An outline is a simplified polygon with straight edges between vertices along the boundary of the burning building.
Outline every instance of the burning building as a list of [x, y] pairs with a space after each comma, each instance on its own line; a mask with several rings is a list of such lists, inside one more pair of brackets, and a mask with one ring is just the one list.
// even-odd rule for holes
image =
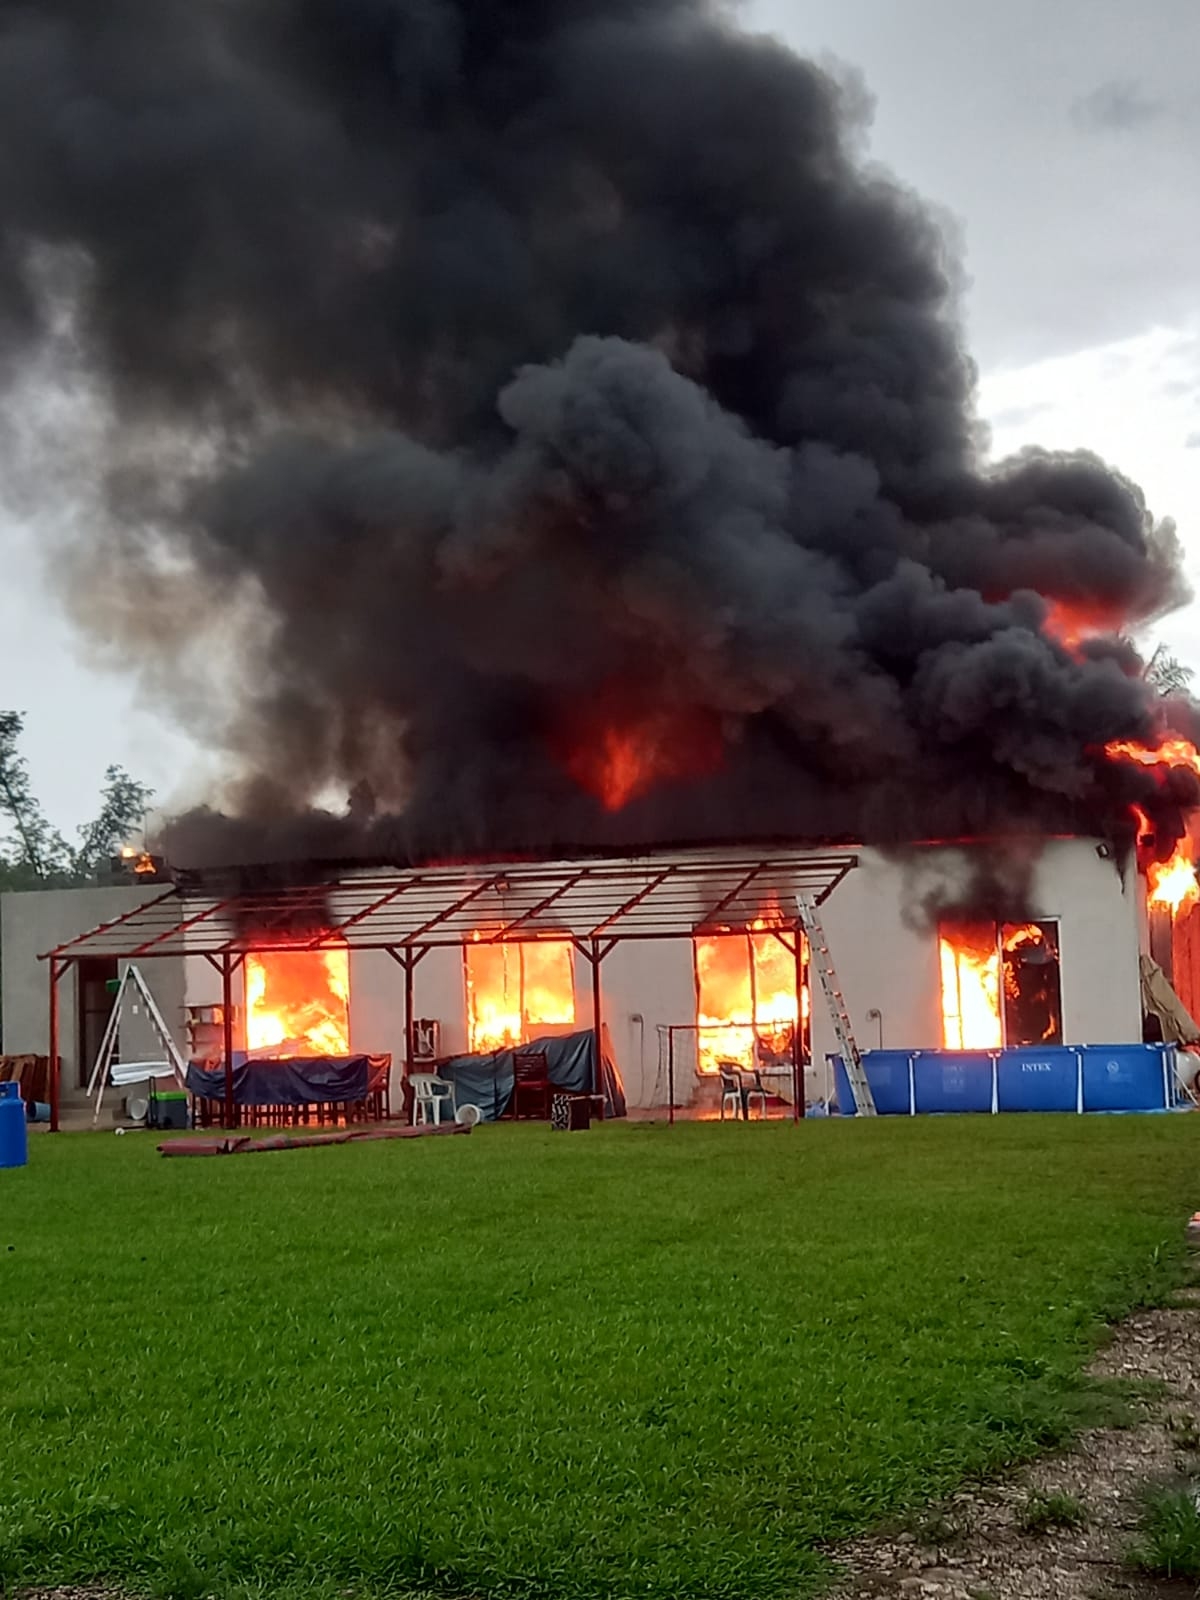
[[[1188, 818], [1200, 804], [1200, 713], [1183, 695], [1157, 693], [1132, 640], [1186, 594], [1175, 532], [1120, 473], [1085, 451], [990, 459], [957, 314], [958, 268], [931, 212], [864, 155], [865, 96], [712, 0], [375, 4], [362, 0], [257, 0], [213, 9], [173, 0], [126, 0], [103, 18], [64, 4], [17, 7], [0, 21], [0, 131], [23, 159], [0, 177], [0, 345], [4, 373], [55, 373], [96, 410], [79, 459], [31, 476], [42, 497], [61, 481], [90, 496], [89, 515], [62, 518], [63, 559], [50, 563], [71, 616], [228, 765], [215, 804], [174, 817], [160, 847], [177, 870], [276, 867], [293, 886], [446, 863], [640, 861], [716, 846], [728, 862], [787, 848], [856, 853], [859, 864], [828, 902], [844, 990], [863, 1039], [919, 1049], [1140, 1038], [1137, 883], [1177, 902], [1178, 951], [1190, 940]], [[492, 1050], [584, 1029], [608, 985], [613, 1041], [637, 1103], [656, 1103], [660, 1029], [702, 1091], [726, 1063], [774, 1072], [789, 1055], [818, 1065], [830, 1046], [791, 906], [765, 880], [756, 903], [721, 908], [644, 955], [597, 924], [529, 930], [486, 918], [467, 884], [459, 940], [398, 964], [333, 915], [224, 978], [257, 1049], [396, 1048], [395, 967], [417, 1018], [438, 1022], [445, 1049]]]
[[[837, 1037], [814, 980], [812, 954], [796, 916], [796, 893], [816, 894], [859, 1045], [877, 1051], [989, 1053], [1140, 1041], [1144, 1023], [1143, 967], [1164, 914], [1152, 862], [1118, 858], [1101, 840], [1036, 840], [1020, 917], [961, 913], [995, 853], [989, 844], [933, 845], [903, 852], [715, 849], [638, 857], [353, 871], [325, 881], [316, 897], [324, 920], [296, 919], [290, 891], [230, 891], [203, 879], [154, 897], [142, 889], [120, 918], [88, 932], [90, 898], [114, 891], [66, 891], [24, 898], [19, 922], [4, 902], [5, 1026], [25, 1031], [17, 1047], [45, 1049], [44, 983], [31, 1015], [28, 974], [50, 929], [41, 912], [76, 917], [76, 935], [56, 945], [50, 964], [63, 988], [57, 1030], [68, 1105], [88, 1074], [86, 994], [100, 963], [141, 962], [173, 1022], [200, 1008], [231, 1008], [230, 1039], [239, 1053], [261, 1060], [391, 1053], [396, 1102], [408, 1072], [441, 1070], [449, 1060], [486, 1060], [594, 1028], [599, 1011], [606, 1047], [631, 1108], [715, 1111], [722, 1072], [757, 1073], [780, 1108], [808, 1109], [831, 1099]], [[1176, 977], [1193, 957], [1187, 908], [1173, 916]], [[281, 943], [279, 911], [291, 905], [292, 942]], [[223, 1029], [216, 1027], [212, 1055], [220, 1059]]]

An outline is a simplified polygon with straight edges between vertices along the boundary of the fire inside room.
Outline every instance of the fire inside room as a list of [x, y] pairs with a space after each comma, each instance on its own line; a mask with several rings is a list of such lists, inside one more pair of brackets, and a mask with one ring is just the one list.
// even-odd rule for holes
[[1057, 925], [1051, 922], [1008, 924], [984, 923], [943, 924], [939, 931], [939, 947], [944, 1046], [949, 1049], [988, 1050], [1062, 1042], [1061, 992]]
[[349, 951], [345, 947], [314, 951], [248, 951], [245, 961], [246, 1050], [261, 1058], [339, 1056], [349, 1052], [349, 1012], [350, 1000]]
[[538, 1034], [571, 1029], [576, 1021], [574, 982], [574, 946], [568, 941], [553, 939], [515, 944], [483, 941], [478, 932], [463, 949], [468, 1021], [468, 1048], [474, 1052], [494, 1051], [520, 1045]]
[[[711, 1075], [730, 1065], [749, 1072], [767, 1063], [790, 1062], [798, 1016], [802, 1024], [802, 1049], [807, 1051], [808, 985], [801, 978], [799, 1005], [797, 997], [797, 962], [794, 948], [782, 934], [769, 929], [761, 918], [755, 932], [702, 936], [694, 940], [697, 999], [697, 1056], [699, 1072]], [[801, 942], [801, 965], [807, 963], [801, 934]]]

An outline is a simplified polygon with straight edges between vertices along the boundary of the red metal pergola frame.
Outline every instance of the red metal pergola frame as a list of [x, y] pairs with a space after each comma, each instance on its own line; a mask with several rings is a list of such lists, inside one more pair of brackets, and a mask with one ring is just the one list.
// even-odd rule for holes
[[[700, 851], [613, 860], [522, 862], [350, 871], [299, 886], [219, 894], [175, 887], [41, 955], [49, 965], [49, 1029], [51, 1128], [60, 1127], [59, 984], [66, 971], [85, 957], [101, 956], [129, 962], [168, 957], [206, 959], [222, 974], [226, 1119], [233, 1115], [232, 977], [248, 953], [267, 950], [384, 950], [404, 969], [406, 1077], [413, 1061], [413, 970], [429, 950], [478, 942], [517, 943], [549, 938], [569, 940], [591, 965], [596, 1091], [600, 1090], [601, 963], [618, 942], [746, 931], [761, 918], [795, 953], [799, 994], [801, 950], [797, 895], [822, 904], [859, 860], [853, 853], [781, 849], [763, 853]], [[793, 1116], [804, 1116], [798, 1028], [793, 1051], [797, 1079]], [[322, 930], [287, 935], [288, 926]]]

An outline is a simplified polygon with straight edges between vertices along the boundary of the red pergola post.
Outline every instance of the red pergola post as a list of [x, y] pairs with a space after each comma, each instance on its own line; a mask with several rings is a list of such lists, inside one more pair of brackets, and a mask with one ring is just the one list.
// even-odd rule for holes
[[593, 1077], [593, 1095], [603, 1094], [602, 1083], [602, 1003], [601, 980], [601, 958], [597, 941], [593, 941], [591, 949], [593, 1004], [594, 1050]]
[[793, 1032], [792, 1042], [794, 1090], [793, 1121], [799, 1121], [805, 1117], [803, 1039], [803, 937], [798, 927], [792, 934], [792, 946], [795, 970], [795, 988], [797, 1012]]
[[234, 1038], [233, 1029], [232, 986], [233, 965], [231, 956], [226, 952], [221, 960], [224, 1075], [224, 1104], [223, 1115], [225, 1128], [232, 1130], [235, 1126], [233, 1067]]
[[406, 948], [404, 963], [405, 1047], [405, 1058], [402, 1077], [405, 1083], [411, 1077], [415, 1048], [414, 954], [411, 948]]
[[668, 1121], [670, 1126], [675, 1125], [675, 1112], [674, 1036], [676, 1031], [673, 1026], [668, 1025], [667, 1031], [668, 1037], [668, 1080], [669, 1108]]
[[594, 1043], [593, 1080], [592, 1089], [593, 1095], [601, 1097], [603, 1114], [603, 1074], [602, 1070], [603, 1024], [601, 977], [601, 965], [604, 958], [618, 941], [613, 937], [603, 943], [594, 936], [587, 945], [580, 941], [575, 941], [576, 947], [591, 964], [592, 976], [593, 1029]]
[[428, 950], [427, 946], [415, 947], [408, 945], [398, 948], [390, 945], [385, 947], [388, 955], [403, 968], [404, 976], [404, 1023], [405, 1035], [404, 1058], [402, 1062], [401, 1097], [402, 1110], [405, 1103], [405, 1089], [411, 1076], [414, 1062], [415, 1040], [415, 1020], [414, 977], [415, 967], [423, 958]]
[[58, 984], [62, 969], [57, 958], [51, 957], [49, 965], [49, 1064], [50, 1127], [52, 1132], [60, 1132], [60, 1085]]

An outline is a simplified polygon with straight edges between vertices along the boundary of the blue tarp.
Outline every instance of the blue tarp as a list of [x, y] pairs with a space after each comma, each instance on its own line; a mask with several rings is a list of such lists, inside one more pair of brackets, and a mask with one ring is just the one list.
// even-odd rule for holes
[[[462, 1055], [438, 1062], [438, 1073], [454, 1084], [456, 1105], [473, 1104], [478, 1105], [485, 1120], [494, 1120], [503, 1115], [511, 1098], [514, 1078], [512, 1049], [491, 1053]], [[563, 1090], [590, 1093], [593, 1081], [594, 1033], [589, 1029], [563, 1036], [549, 1036], [529, 1040], [520, 1047], [522, 1051], [545, 1051], [550, 1082]], [[607, 1049], [601, 1059], [601, 1085], [607, 1118], [626, 1116], [626, 1102], [619, 1072]]]
[[[235, 1104], [265, 1106], [300, 1105], [362, 1101], [385, 1084], [391, 1057], [362, 1055], [272, 1059], [248, 1059], [235, 1055], [233, 1070], [233, 1098]], [[224, 1068], [206, 1069], [192, 1063], [187, 1068], [187, 1087], [192, 1094], [205, 1099], [223, 1100], [225, 1092]]]

